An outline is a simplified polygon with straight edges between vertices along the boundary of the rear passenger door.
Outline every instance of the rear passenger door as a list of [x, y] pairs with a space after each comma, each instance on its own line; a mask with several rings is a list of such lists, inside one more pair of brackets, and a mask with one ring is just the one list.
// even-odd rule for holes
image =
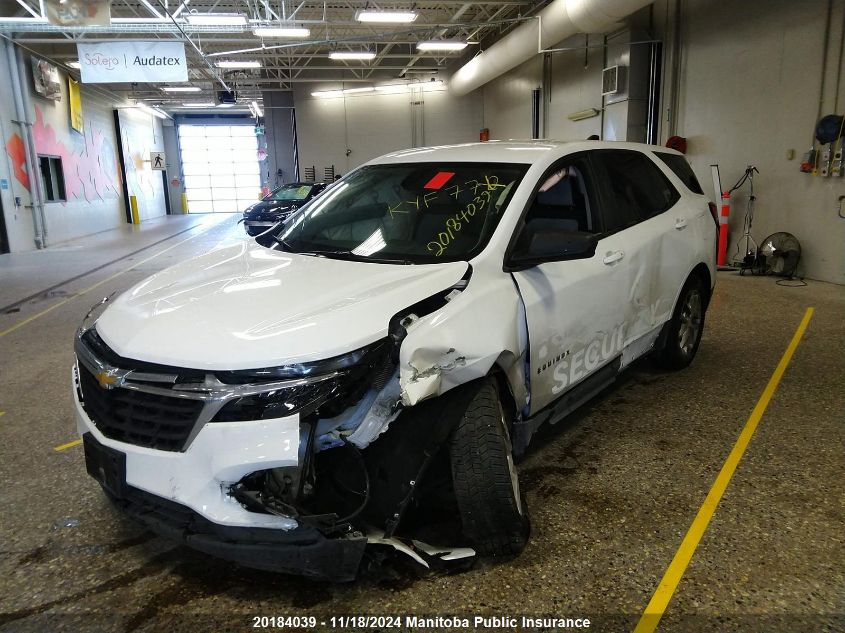
[[625, 344], [633, 346], [623, 358], [623, 365], [650, 347], [664, 322], [670, 318], [677, 294], [688, 272], [684, 250], [684, 232], [689, 221], [682, 206], [678, 205], [680, 194], [650, 157], [638, 150], [595, 150], [593, 157], [597, 167], [602, 197], [601, 210], [607, 237], [601, 241], [623, 252], [630, 282], [622, 308], [624, 312]]

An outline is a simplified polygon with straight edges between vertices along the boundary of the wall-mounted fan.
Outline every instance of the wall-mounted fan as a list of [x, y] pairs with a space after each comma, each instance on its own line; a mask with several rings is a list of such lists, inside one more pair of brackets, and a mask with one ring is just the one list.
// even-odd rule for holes
[[795, 236], [786, 232], [777, 232], [764, 239], [760, 244], [757, 258], [758, 274], [770, 274], [778, 276], [791, 278], [795, 276], [801, 255], [801, 245]]

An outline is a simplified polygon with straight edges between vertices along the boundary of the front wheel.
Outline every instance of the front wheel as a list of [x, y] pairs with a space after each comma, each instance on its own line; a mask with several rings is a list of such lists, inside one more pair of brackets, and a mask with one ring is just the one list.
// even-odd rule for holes
[[707, 291], [704, 283], [700, 276], [693, 275], [687, 281], [682, 290], [671, 319], [667, 324], [667, 328], [664, 347], [655, 354], [654, 358], [658, 365], [666, 369], [675, 370], [683, 369], [691, 363], [697, 352], [703, 332], [706, 306]]
[[450, 457], [454, 488], [464, 533], [481, 556], [504, 556], [518, 554], [526, 544], [530, 529], [525, 502], [520, 493], [518, 477], [513, 459], [508, 420], [501, 402], [496, 379], [488, 377], [483, 382], [465, 410], [453, 434], [450, 447]]

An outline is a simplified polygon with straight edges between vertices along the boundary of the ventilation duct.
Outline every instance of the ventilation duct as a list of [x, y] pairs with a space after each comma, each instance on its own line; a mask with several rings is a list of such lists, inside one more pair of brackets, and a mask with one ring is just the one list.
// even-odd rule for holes
[[450, 89], [453, 94], [460, 96], [465, 95], [530, 59], [544, 49], [549, 48], [578, 33], [600, 33], [612, 31], [619, 26], [619, 21], [651, 3], [653, 0], [555, 0], [538, 14], [537, 18], [524, 23], [463, 66], [451, 78]]

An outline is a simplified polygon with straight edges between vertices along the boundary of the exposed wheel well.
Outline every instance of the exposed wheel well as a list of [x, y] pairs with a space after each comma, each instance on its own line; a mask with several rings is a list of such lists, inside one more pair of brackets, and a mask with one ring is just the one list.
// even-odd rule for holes
[[502, 368], [497, 364], [491, 368], [489, 374], [496, 379], [499, 390], [500, 397], [502, 398], [502, 405], [504, 410], [511, 413], [511, 422], [516, 418], [519, 411], [507, 376]]
[[701, 278], [704, 283], [706, 295], [705, 300], [705, 307], [709, 302], [712, 292], [712, 280], [708, 266], [705, 263], [701, 262], [694, 267], [690, 274], [690, 277], [697, 276]]

